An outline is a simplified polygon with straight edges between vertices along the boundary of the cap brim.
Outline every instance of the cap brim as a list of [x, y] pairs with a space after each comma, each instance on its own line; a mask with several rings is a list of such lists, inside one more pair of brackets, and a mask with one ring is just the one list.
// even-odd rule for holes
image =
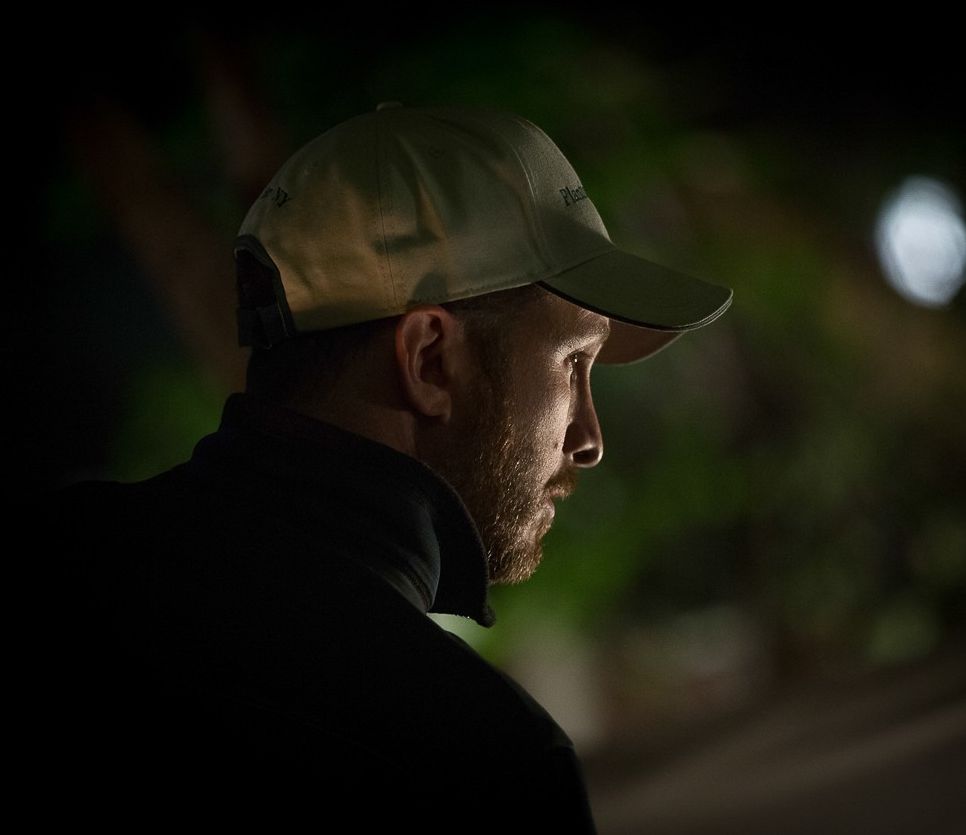
[[616, 248], [538, 283], [557, 295], [611, 320], [611, 334], [596, 361], [611, 364], [629, 363], [646, 358], [667, 345], [683, 333], [711, 323], [726, 311], [732, 300], [732, 290], [675, 271]]

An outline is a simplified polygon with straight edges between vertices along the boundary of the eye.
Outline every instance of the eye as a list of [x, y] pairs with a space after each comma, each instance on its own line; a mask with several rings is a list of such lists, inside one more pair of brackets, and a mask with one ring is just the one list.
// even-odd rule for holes
[[584, 363], [590, 359], [589, 355], [582, 351], [578, 351], [567, 356], [567, 364], [569, 365], [571, 374], [571, 383], [575, 382], [578, 374]]

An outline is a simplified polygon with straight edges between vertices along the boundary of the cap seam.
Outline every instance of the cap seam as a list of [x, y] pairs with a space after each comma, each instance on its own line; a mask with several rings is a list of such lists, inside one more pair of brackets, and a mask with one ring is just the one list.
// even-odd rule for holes
[[[544, 263], [552, 265], [553, 261], [549, 256], [551, 251], [546, 238], [545, 230], [541, 221], [539, 213], [536, 209], [537, 201], [530, 169], [514, 144], [507, 139], [501, 131], [493, 131], [510, 151], [524, 173], [527, 182], [530, 201], [528, 214], [535, 229], [537, 238], [540, 244], [541, 253]], [[513, 114], [506, 113], [507, 116], [525, 130], [529, 129], [525, 123]]]
[[383, 139], [382, 120], [375, 119], [375, 127], [377, 198], [382, 239], [382, 245], [389, 285], [392, 295], [392, 308], [398, 308], [399, 302], [389, 249], [387, 242], [385, 214], [383, 208], [383, 161], [381, 152], [383, 148]]

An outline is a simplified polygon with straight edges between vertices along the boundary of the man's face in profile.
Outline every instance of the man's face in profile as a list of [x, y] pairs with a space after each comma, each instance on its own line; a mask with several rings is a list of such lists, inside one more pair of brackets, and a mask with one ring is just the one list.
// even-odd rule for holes
[[542, 557], [542, 542], [554, 518], [554, 500], [568, 496], [575, 489], [577, 468], [595, 466], [602, 454], [602, 437], [591, 397], [590, 368], [608, 333], [608, 320], [549, 294], [506, 337], [506, 350], [483, 360], [475, 399], [460, 424], [454, 426], [452, 447], [440, 451], [440, 460], [431, 463], [457, 490], [477, 524], [486, 550], [491, 584], [518, 583], [532, 576]]

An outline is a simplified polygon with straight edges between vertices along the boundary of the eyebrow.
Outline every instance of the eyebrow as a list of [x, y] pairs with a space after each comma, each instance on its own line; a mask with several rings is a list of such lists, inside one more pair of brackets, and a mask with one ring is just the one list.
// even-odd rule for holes
[[603, 316], [595, 315], [589, 324], [582, 321], [589, 317], [584, 313], [581, 317], [582, 332], [588, 336], [596, 336], [605, 339], [609, 337], [611, 328], [609, 319]]
[[568, 345], [596, 338], [602, 343], [606, 341], [610, 334], [610, 319], [596, 315], [590, 322], [588, 314], [581, 314], [579, 324], [574, 329], [563, 335], [563, 341]]

